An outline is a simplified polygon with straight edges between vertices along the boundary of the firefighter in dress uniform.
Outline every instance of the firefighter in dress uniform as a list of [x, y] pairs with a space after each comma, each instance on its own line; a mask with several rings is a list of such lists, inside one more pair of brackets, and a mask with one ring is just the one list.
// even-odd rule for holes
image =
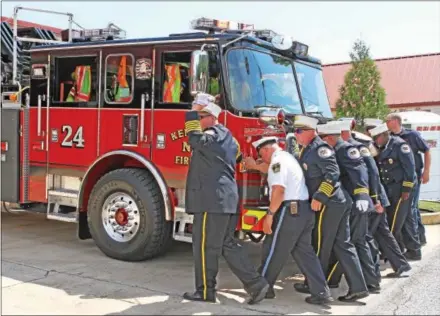
[[[308, 190], [306, 186], [303, 172], [296, 159], [278, 146], [276, 137], [264, 137], [252, 143], [263, 162], [268, 165], [268, 181], [270, 201], [268, 212], [264, 220], [263, 229], [266, 236], [263, 242], [262, 264], [259, 269], [260, 273], [265, 277], [270, 286], [266, 298], [275, 298], [275, 293], [273, 287], [290, 252], [302, 272], [309, 280], [311, 296], [306, 298], [306, 302], [313, 304], [325, 304], [333, 301], [318, 258], [315, 253], [311, 243], [311, 237], [315, 219], [314, 214], [310, 206]], [[255, 161], [248, 159], [249, 164], [252, 168], [256, 165]]]
[[[369, 186], [368, 169], [364, 162], [360, 152], [354, 145], [342, 140], [341, 135], [342, 127], [348, 123], [341, 121], [337, 121], [317, 126], [318, 135], [334, 149], [338, 165], [341, 172], [340, 177], [341, 184], [349, 194], [353, 202], [350, 214], [350, 226], [351, 240], [355, 247], [361, 264], [362, 270], [369, 292], [374, 293], [378, 293], [380, 289], [380, 274], [376, 271], [369, 245], [366, 238], [368, 231], [368, 213], [374, 209], [374, 205], [369, 195]], [[344, 270], [336, 260], [331, 269], [328, 278], [329, 285], [333, 287], [338, 287]]]
[[[313, 244], [325, 275], [329, 274], [330, 259], [333, 252], [344, 270], [349, 288], [347, 295], [339, 297], [339, 301], [353, 301], [369, 295], [356, 250], [350, 239], [349, 217], [352, 203], [350, 196], [342, 189], [339, 180], [340, 172], [333, 149], [316, 134], [317, 119], [299, 114], [294, 120], [295, 136], [300, 146], [300, 151], [298, 158], [305, 174], [306, 182], [311, 199], [311, 208], [316, 212], [317, 218], [314, 232]], [[294, 286], [297, 291], [304, 293], [310, 292], [307, 279], [305, 283], [296, 283]]]
[[195, 269], [195, 283], [196, 291], [192, 293], [186, 292], [183, 297], [187, 300], [216, 302], [216, 278], [218, 271], [218, 258], [223, 255], [234, 274], [240, 279], [251, 298], [249, 303], [256, 303], [264, 299], [269, 286], [266, 280], [259, 274], [242, 247], [234, 237], [235, 228], [237, 223], [238, 197], [237, 184], [235, 178], [236, 161], [239, 156], [237, 144], [229, 130], [216, 121], [222, 109], [212, 102], [208, 102], [207, 106], [203, 106], [207, 99], [212, 100], [212, 96], [202, 95], [194, 101], [193, 110], [186, 112], [185, 130], [188, 136], [192, 152], [186, 184], [186, 212], [194, 214], [193, 229], [193, 250]]
[[[384, 211], [390, 204], [383, 185], [381, 181], [379, 172], [375, 158], [379, 152], [370, 138], [362, 137], [362, 134], [350, 133], [350, 129], [346, 128], [342, 132], [342, 138], [354, 145], [359, 149], [369, 170], [369, 174], [370, 194], [376, 206], [376, 212], [369, 213], [369, 221], [368, 225], [369, 231], [367, 237], [372, 255], [376, 267], [376, 271], [380, 274], [380, 252], [385, 258], [389, 262], [394, 272], [387, 274], [386, 277], [391, 278], [396, 278], [401, 277], [402, 273], [410, 271], [411, 267], [403, 255], [397, 242], [390, 230], [386, 215]], [[383, 122], [382, 120], [370, 118], [366, 118], [364, 121], [366, 132], [368, 135], [370, 130]], [[377, 193], [378, 199], [374, 199]]]
[[[416, 179], [414, 156], [409, 145], [405, 141], [398, 137], [390, 135], [389, 131], [386, 124], [382, 124], [370, 130], [371, 135], [381, 151], [378, 157], [378, 162], [381, 176], [391, 205], [386, 210], [390, 229], [402, 250], [405, 246], [411, 252], [411, 256], [421, 258], [421, 252], [420, 245], [416, 231], [415, 223], [414, 219], [411, 215], [411, 197]], [[402, 233], [405, 229], [407, 238], [404, 246]], [[409, 220], [406, 219], [410, 216]]]
[[[414, 186], [413, 192], [412, 209], [412, 214], [415, 218], [417, 231], [421, 245], [426, 245], [426, 239], [425, 228], [422, 222], [419, 207], [418, 207], [420, 191], [420, 185], [425, 184], [429, 182], [429, 178], [431, 162], [431, 157], [429, 145], [427, 144], [418, 131], [402, 127], [402, 120], [398, 113], [392, 113], [387, 116], [386, 121], [388, 127], [392, 135], [398, 136], [407, 142], [413, 151], [416, 169], [417, 180]], [[413, 256], [409, 251], [405, 254], [411, 259], [417, 259], [417, 256]], [[424, 163], [421, 155], [422, 152], [424, 155]]]

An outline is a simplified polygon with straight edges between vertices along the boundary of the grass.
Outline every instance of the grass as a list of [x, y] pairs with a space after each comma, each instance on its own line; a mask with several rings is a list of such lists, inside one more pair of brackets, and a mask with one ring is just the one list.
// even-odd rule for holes
[[419, 206], [420, 210], [423, 210], [433, 212], [440, 212], [440, 202], [438, 201], [419, 201]]

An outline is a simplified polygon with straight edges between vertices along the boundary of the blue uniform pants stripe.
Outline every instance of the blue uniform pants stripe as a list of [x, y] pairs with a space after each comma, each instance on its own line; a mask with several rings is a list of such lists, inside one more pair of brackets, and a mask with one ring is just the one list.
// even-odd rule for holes
[[286, 209], [287, 208], [283, 206], [282, 208], [280, 217], [278, 221], [277, 226], [274, 233], [272, 242], [270, 248], [269, 255], [268, 255], [264, 264], [262, 272], [262, 276], [264, 277], [266, 273], [272, 257], [274, 252], [277, 240], [278, 235], [282, 224]]

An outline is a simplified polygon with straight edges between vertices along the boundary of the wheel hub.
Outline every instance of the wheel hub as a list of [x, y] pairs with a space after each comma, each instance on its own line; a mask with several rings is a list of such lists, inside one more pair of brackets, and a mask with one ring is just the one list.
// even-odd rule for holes
[[102, 212], [102, 222], [105, 230], [112, 239], [119, 242], [127, 242], [133, 238], [139, 230], [140, 218], [139, 209], [133, 198], [126, 193], [118, 192], [110, 195], [104, 202]]
[[119, 225], [124, 226], [128, 223], [128, 213], [124, 208], [120, 208], [116, 211], [115, 216], [115, 220]]

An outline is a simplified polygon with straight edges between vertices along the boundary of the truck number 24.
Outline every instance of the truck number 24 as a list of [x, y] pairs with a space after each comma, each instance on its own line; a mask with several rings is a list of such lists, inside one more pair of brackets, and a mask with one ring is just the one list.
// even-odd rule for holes
[[73, 130], [71, 126], [69, 125], [63, 125], [62, 128], [62, 134], [66, 133], [63, 140], [61, 144], [62, 147], [74, 147], [73, 143], [74, 145], [75, 143], [75, 147], [80, 148], [84, 148], [84, 141], [85, 143], [83, 136], [83, 126], [79, 126], [72, 139]]

